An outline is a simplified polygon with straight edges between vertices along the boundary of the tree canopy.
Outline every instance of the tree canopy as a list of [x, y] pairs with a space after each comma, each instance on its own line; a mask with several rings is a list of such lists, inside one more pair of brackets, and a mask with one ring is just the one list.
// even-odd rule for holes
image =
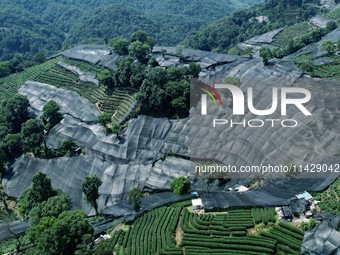
[[62, 120], [62, 114], [58, 111], [60, 111], [60, 107], [59, 106], [55, 101], [52, 100], [50, 101], [44, 105], [42, 113], [41, 118], [45, 124], [48, 130], [49, 130], [52, 128]]
[[31, 188], [27, 190], [20, 196], [19, 201], [19, 211], [23, 214], [27, 216], [31, 210], [32, 209], [39, 204], [43, 202], [48, 200], [49, 198], [57, 195], [57, 191], [52, 188], [51, 179], [49, 178], [44, 174], [40, 172], [33, 177], [32, 182], [33, 183], [32, 188]]
[[135, 58], [141, 62], [145, 59], [150, 52], [151, 52], [150, 45], [142, 42], [140, 41], [135, 41], [131, 43], [128, 50], [130, 56]]
[[114, 83], [114, 82], [111, 71], [107, 69], [103, 69], [98, 73], [97, 77], [100, 83], [104, 85], [109, 87], [113, 87]]
[[102, 183], [100, 179], [96, 176], [89, 176], [85, 178], [81, 186], [81, 189], [84, 194], [85, 194], [85, 198], [88, 204], [92, 206], [95, 210], [97, 215], [98, 213], [98, 207], [97, 200], [99, 197], [99, 187], [100, 187]]
[[30, 211], [28, 215], [30, 224], [32, 226], [39, 224], [41, 218], [49, 216], [52, 216], [56, 218], [63, 212], [71, 209], [71, 201], [67, 195], [66, 194], [62, 194], [57, 196], [49, 197], [47, 201], [44, 201], [33, 208]]
[[[33, 64], [42, 62], [45, 57], [53, 54], [65, 47], [81, 43], [106, 43], [108, 38], [115, 38], [120, 36], [154, 45], [153, 41], [140, 32], [135, 33], [133, 37], [129, 37], [131, 33], [137, 30], [144, 30], [160, 45], [175, 45], [185, 38], [190, 32], [195, 31], [201, 27], [227, 15], [236, 9], [248, 7], [260, 0], [236, 0], [230, 1], [208, 0], [204, 1], [196, 0], [189, 1], [181, 0], [176, 1], [138, 0], [127, 1], [123, 0], [105, 0], [67, 1], [37, 0], [33, 2], [20, 0], [6, 1], [2, 2], [0, 13], [2, 21], [0, 28], [0, 77], [19, 71]], [[117, 52], [122, 55], [126, 54], [126, 41], [121, 38], [111, 43]]]
[[269, 48], [265, 47], [261, 47], [263, 48], [260, 48], [260, 57], [262, 57], [264, 65], [265, 63], [265, 66], [268, 62], [271, 57], [272, 59], [272, 54]]
[[110, 40], [110, 43], [113, 48], [117, 54], [121, 55], [125, 55], [128, 54], [128, 47], [130, 43], [131, 42], [127, 39], [121, 36], [117, 37], [116, 37]]
[[31, 227], [28, 234], [31, 240], [38, 246], [35, 247], [39, 250], [39, 254], [54, 255], [73, 255], [80, 248], [85, 248], [92, 240], [93, 229], [90, 223], [87, 221], [85, 213], [82, 211], [65, 211], [57, 217], [50, 216], [42, 218], [38, 225]]
[[23, 145], [23, 147], [26, 152], [30, 152], [39, 153], [38, 151], [43, 141], [44, 137], [44, 128], [40, 120], [35, 119], [31, 119], [22, 124], [21, 134]]
[[21, 126], [21, 125], [29, 119], [29, 110], [28, 112], [29, 102], [27, 98], [28, 97], [18, 94], [17, 94], [12, 98], [3, 102], [1, 107], [3, 108], [2, 110], [5, 119], [9, 125], [10, 129], [13, 133], [17, 133], [20, 132]]
[[141, 197], [142, 199], [142, 193], [140, 189], [136, 188], [135, 188], [131, 190], [128, 195], [128, 202], [131, 206], [132, 204], [134, 209], [137, 213], [140, 210], [142, 202]]
[[170, 186], [172, 190], [175, 195], [183, 195], [189, 193], [191, 189], [191, 184], [189, 180], [185, 177], [183, 176], [182, 176], [175, 178], [170, 184]]
[[99, 123], [101, 125], [104, 127], [108, 127], [106, 126], [111, 123], [111, 119], [112, 115], [107, 112], [105, 112], [98, 117]]
[[[251, 8], [244, 10], [238, 10], [232, 14], [216, 21], [207, 26], [203, 26], [198, 30], [190, 34], [183, 42], [183, 46], [204, 50], [211, 51], [213, 50], [219, 52], [228, 53], [228, 51], [239, 43], [258, 35], [263, 34], [271, 30], [295, 24], [295, 23], [307, 20], [318, 13], [319, 9], [318, 6], [319, 1], [315, 0], [301, 1], [271, 0], [267, 0]], [[257, 22], [256, 17], [265, 15], [269, 20], [265, 22]], [[334, 23], [329, 25], [334, 27]], [[293, 13], [297, 15], [292, 16]]]

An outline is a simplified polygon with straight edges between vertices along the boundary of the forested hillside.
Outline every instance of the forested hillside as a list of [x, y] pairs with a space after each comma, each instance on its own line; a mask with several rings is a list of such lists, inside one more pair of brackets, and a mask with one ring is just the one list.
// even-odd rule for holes
[[249, 9], [239, 11], [229, 16], [223, 18], [195, 32], [185, 39], [183, 43], [186, 47], [190, 47], [209, 51], [213, 50], [219, 52], [228, 52], [229, 49], [241, 42], [254, 36], [262, 34], [274, 29], [283, 27], [307, 20], [319, 12], [321, 8], [318, 0], [291, 0], [287, 1], [277, 0], [266, 0], [264, 4], [261, 4]]
[[237, 0], [227, 0], [223, 1], [215, 0], [200, 1], [196, 0], [192, 1], [184, 0], [177, 1], [165, 0], [161, 1], [151, 0], [138, 1], [134, 0], [127, 1], [119, 0], [102, 0], [96, 1], [90, 0], [84, 1], [76, 0], [72, 1], [60, 0], [35, 1], [31, 0], [5, 0], [1, 2], [0, 17], [0, 61], [12, 61], [0, 64], [0, 77], [11, 72], [19, 71], [25, 66], [40, 62], [46, 56], [61, 49], [78, 43], [104, 43], [106, 38], [110, 39], [117, 36], [127, 36], [139, 29], [145, 30], [155, 39], [157, 44], [168, 45], [175, 45], [182, 40], [191, 32], [197, 30], [201, 27], [229, 14], [237, 9], [243, 8], [260, 1], [256, 0], [241, 1]]

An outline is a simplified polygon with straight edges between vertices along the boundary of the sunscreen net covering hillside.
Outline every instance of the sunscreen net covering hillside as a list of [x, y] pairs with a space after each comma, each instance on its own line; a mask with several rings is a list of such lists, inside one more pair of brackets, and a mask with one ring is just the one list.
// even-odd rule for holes
[[[75, 208], [82, 208], [89, 214], [95, 213], [86, 204], [80, 189], [81, 183], [86, 176], [97, 175], [103, 183], [99, 190], [100, 196], [98, 200], [100, 210], [126, 201], [127, 193], [133, 188], [137, 187], [150, 191], [168, 189], [170, 181], [179, 176], [188, 176], [192, 183], [192, 189], [199, 192], [206, 190], [207, 186], [205, 181], [191, 171], [189, 157], [200, 157], [199, 150], [189, 150], [192, 145], [203, 148], [206, 144], [205, 139], [213, 134], [208, 126], [192, 140], [188, 135], [191, 128], [201, 128], [205, 121], [198, 122], [190, 118], [179, 120], [141, 116], [130, 120], [119, 138], [112, 134], [106, 134], [104, 129], [96, 123], [99, 113], [95, 106], [75, 93], [45, 84], [31, 82], [27, 82], [19, 91], [27, 96], [32, 107], [39, 116], [45, 103], [52, 99], [61, 104], [64, 119], [50, 131], [46, 141], [49, 148], [58, 149], [64, 141], [70, 139], [85, 150], [85, 155], [44, 160], [30, 157], [25, 155], [16, 160], [2, 182], [8, 195], [17, 197], [23, 191], [30, 187], [32, 178], [38, 171], [45, 173], [52, 179], [53, 186], [70, 194]], [[332, 99], [339, 91], [329, 89], [329, 85], [325, 85], [330, 96], [314, 102], [316, 106], [311, 124], [300, 129], [287, 131], [280, 137], [282, 144], [268, 143], [270, 136], [278, 134], [281, 129], [247, 132], [240, 132], [236, 129], [229, 131], [220, 137], [220, 141], [211, 147], [220, 152], [212, 155], [215, 160], [221, 160], [259, 163], [266, 160], [275, 162], [280, 154], [286, 154], [289, 160], [297, 158], [303, 154], [305, 159], [319, 151], [320, 163], [336, 163], [340, 159], [336, 155], [339, 151], [339, 110], [338, 101]], [[244, 85], [261, 77], [274, 80], [277, 87], [295, 86], [295, 81], [302, 75], [292, 62], [276, 62], [264, 68], [261, 60], [186, 49], [181, 53], [185, 58], [214, 64], [202, 73], [202, 77], [215, 77], [223, 79], [227, 76], [238, 76]], [[221, 206], [243, 205], [253, 201], [257, 205], [276, 204], [287, 199], [293, 193], [317, 189], [327, 183], [323, 178], [293, 184], [288, 179], [281, 181], [287, 190], [294, 190], [284, 195], [284, 189], [279, 189], [277, 184], [243, 196], [228, 201], [230, 194], [223, 198]], [[83, 48], [77, 47], [72, 50], [79, 53], [79, 57], [86, 58], [87, 54], [81, 52]], [[221, 191], [224, 186], [213, 185], [212, 190]], [[314, 147], [306, 147], [311, 140], [316, 142]], [[86, 50], [92, 52], [94, 46], [85, 46]], [[231, 100], [225, 100], [225, 105], [232, 105]], [[112, 57], [106, 53], [99, 58]], [[328, 184], [336, 177], [330, 178]], [[269, 196], [258, 192], [266, 192]], [[267, 200], [259, 198], [263, 195]], [[297, 150], [304, 153], [296, 154]]]
[[63, 114], [69, 115], [84, 122], [92, 123], [98, 121], [98, 117], [100, 113], [97, 108], [88, 101], [75, 92], [62, 89], [46, 84], [32, 81], [28, 81], [23, 84], [19, 90], [19, 93], [27, 96], [33, 111], [39, 115], [42, 111], [43, 108], [46, 103], [52, 100], [56, 102], [61, 108], [60, 112]]
[[337, 230], [333, 228], [325, 221], [312, 229], [306, 232], [303, 241], [300, 251], [300, 254], [305, 255], [323, 254], [324, 255], [340, 255], [340, 234]]
[[193, 162], [193, 173], [209, 178], [252, 178], [256, 177], [271, 178], [280, 178], [296, 176], [307, 178], [330, 178], [338, 176], [340, 172], [339, 162], [331, 159], [339, 152], [340, 110], [340, 82], [325, 79], [319, 80], [304, 78], [287, 79], [283, 77], [274, 77], [269, 79], [244, 76], [240, 78], [241, 87], [215, 80], [199, 81], [192, 81], [189, 141], [189, 153]]

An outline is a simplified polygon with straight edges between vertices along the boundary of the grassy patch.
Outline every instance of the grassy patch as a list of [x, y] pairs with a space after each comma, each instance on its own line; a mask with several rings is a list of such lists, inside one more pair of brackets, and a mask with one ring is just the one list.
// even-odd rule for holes
[[274, 46], [281, 47], [281, 48], [287, 46], [290, 40], [292, 39], [296, 39], [300, 38], [309, 33], [312, 31], [312, 27], [308, 24], [308, 20], [304, 22], [295, 24], [286, 28], [276, 36], [275, 36], [273, 41], [272, 43]]
[[317, 66], [315, 67], [314, 76], [324, 78], [339, 78], [340, 80], [340, 60], [339, 56], [334, 56], [330, 58], [333, 60], [333, 63], [324, 65], [322, 66]]
[[311, 61], [313, 60], [313, 53], [311, 53], [309, 54], [302, 55], [295, 57], [293, 60], [295, 61], [293, 62], [300, 63]]
[[335, 214], [340, 214], [340, 179], [337, 179], [335, 182], [322, 192], [314, 193], [314, 199], [321, 202], [318, 205], [321, 211], [328, 212]]
[[323, 17], [330, 19], [336, 20], [339, 25], [340, 21], [340, 8], [338, 8], [330, 12], [327, 12], [329, 13], [323, 15]]

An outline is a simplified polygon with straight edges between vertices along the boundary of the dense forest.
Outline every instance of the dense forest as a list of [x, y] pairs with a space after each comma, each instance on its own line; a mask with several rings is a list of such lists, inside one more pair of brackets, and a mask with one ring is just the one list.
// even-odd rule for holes
[[[266, 0], [264, 3], [248, 9], [238, 11], [229, 16], [223, 18], [207, 26], [203, 27], [198, 31], [194, 32], [184, 40], [183, 44], [187, 47], [195, 48], [209, 51], [213, 50], [219, 52], [227, 53], [229, 49], [230, 49], [238, 43], [242, 42], [254, 36], [262, 34], [274, 29], [291, 25], [306, 20], [315, 15], [320, 11], [319, 2], [318, 0], [291, 0], [287, 1], [277, 0]], [[255, 18], [263, 15], [269, 19], [265, 22], [258, 22]]]
[[44, 57], [56, 52], [64, 47], [68, 47], [78, 43], [104, 43], [106, 39], [118, 36], [127, 36], [140, 28], [155, 38], [157, 44], [166, 45], [175, 45], [182, 40], [191, 32], [199, 29], [202, 25], [206, 25], [237, 10], [259, 2], [259, 0], [249, 0], [245, 1], [233, 0], [218, 1], [214, 0], [201, 1], [197, 0], [192, 1], [184, 0], [177, 1], [165, 0], [161, 1], [151, 0], [138, 1], [134, 0], [127, 1], [119, 0], [101, 0], [97, 1], [89, 0], [85, 1], [75, 0], [71, 1], [61, 0], [34, 1], [30, 0], [5, 0], [1, 2], [0, 17], [0, 62], [11, 61], [0, 64], [0, 76], [12, 72], [19, 71], [26, 66], [41, 62]]

